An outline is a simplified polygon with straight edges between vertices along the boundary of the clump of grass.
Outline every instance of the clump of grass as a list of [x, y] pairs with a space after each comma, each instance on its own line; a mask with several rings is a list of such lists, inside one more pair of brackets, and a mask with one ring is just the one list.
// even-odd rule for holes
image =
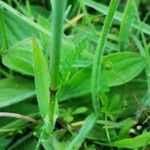
[[[48, 1], [44, 0], [33, 3], [27, 0], [23, 4], [14, 0], [8, 0], [8, 3], [0, 0], [0, 56], [0, 122], [0, 149], [38, 149], [52, 150], [105, 149], [127, 148], [131, 149], [146, 148], [150, 143], [149, 125], [148, 123], [150, 110], [144, 108], [149, 106], [150, 81], [149, 76], [150, 66], [148, 41], [149, 43], [150, 26], [140, 19], [138, 7], [141, 1], [128, 1], [121, 11], [117, 7], [120, 0], [111, 0], [108, 7], [105, 3], [92, 0], [51, 0], [51, 8], [45, 6]], [[149, 14], [147, 14], [144, 20], [149, 18]], [[69, 22], [64, 26], [64, 20]], [[146, 15], [142, 11], [140, 15]], [[68, 35], [64, 35], [64, 29]], [[130, 37], [134, 37], [134, 43]], [[148, 7], [144, 7], [146, 12]], [[16, 7], [10, 6], [16, 4]], [[115, 26], [111, 26], [113, 22]], [[7, 119], [8, 117], [13, 119]]]

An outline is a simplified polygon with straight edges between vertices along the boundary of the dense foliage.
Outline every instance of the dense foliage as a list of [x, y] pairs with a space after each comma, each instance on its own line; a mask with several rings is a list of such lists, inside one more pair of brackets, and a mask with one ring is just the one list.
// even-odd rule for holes
[[85, 150], [113, 150], [135, 149], [150, 150], [150, 138], [150, 79], [150, 0], [55, 0], [0, 0], [0, 150]]

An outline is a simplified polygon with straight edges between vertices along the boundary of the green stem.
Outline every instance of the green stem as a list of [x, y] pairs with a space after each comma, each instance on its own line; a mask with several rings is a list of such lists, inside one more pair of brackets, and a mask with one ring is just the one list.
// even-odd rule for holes
[[67, 1], [68, 0], [51, 0], [52, 8], [52, 26], [53, 32], [52, 47], [50, 51], [50, 106], [51, 118], [50, 118], [53, 123], [53, 127], [55, 122], [55, 121], [57, 117], [56, 115], [57, 113], [57, 96], [59, 75], [60, 57], [61, 47], [63, 31], [63, 27], [64, 15], [65, 8]]
[[60, 58], [61, 44], [62, 40], [63, 26], [64, 11], [66, 3], [67, 0], [53, 0], [51, 1], [52, 5], [52, 10], [53, 20], [52, 24], [53, 28], [53, 34], [52, 47], [50, 53], [50, 74], [51, 78], [50, 82], [51, 90], [57, 90], [58, 86], [58, 76], [59, 70]]
[[116, 9], [118, 4], [118, 0], [111, 0], [111, 2], [109, 8], [108, 14], [105, 20], [100, 39], [98, 43], [97, 48], [96, 50], [93, 64], [92, 73], [91, 85], [92, 89], [92, 99], [94, 110], [96, 114], [97, 115], [98, 115], [100, 107], [99, 101], [98, 98], [98, 87], [100, 75], [102, 59], [104, 51], [105, 45], [107, 39], [107, 35], [111, 26], [113, 19], [114, 13]]

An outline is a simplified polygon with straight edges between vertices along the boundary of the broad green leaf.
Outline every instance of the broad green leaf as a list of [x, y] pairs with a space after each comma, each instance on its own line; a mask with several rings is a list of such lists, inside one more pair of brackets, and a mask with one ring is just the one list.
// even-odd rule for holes
[[[100, 78], [99, 89], [103, 87], [108, 87], [117, 86], [125, 83], [128, 82], [137, 76], [144, 68], [146, 64], [145, 61], [145, 57], [142, 56], [134, 53], [122, 52], [124, 53], [117, 53], [109, 55], [104, 57], [102, 63], [101, 77]], [[84, 69], [83, 69], [78, 72], [67, 82], [63, 92], [61, 94], [61, 100], [64, 100], [73, 97], [77, 97], [92, 93], [91, 92], [90, 88], [91, 88], [90, 78], [91, 80], [91, 68], [86, 68]]]
[[0, 108], [1, 108], [12, 105], [13, 104], [23, 101], [34, 96], [35, 94], [35, 90], [34, 85], [32, 81], [24, 78], [18, 77], [14, 77], [16, 78], [9, 78], [1, 80], [0, 81]]
[[137, 148], [144, 147], [150, 144], [150, 133], [146, 133], [141, 135], [134, 137], [136, 138], [130, 138], [117, 141], [110, 143], [109, 146], [111, 146], [121, 148], [135, 149]]
[[103, 71], [103, 73], [101, 79], [100, 84], [104, 84], [109, 86], [110, 87], [120, 85], [130, 81], [131, 80], [141, 73], [141, 71], [145, 68], [146, 64], [146, 60], [145, 57], [142, 56], [134, 53], [125, 52], [123, 53], [117, 53], [109, 55], [105, 57], [104, 57], [102, 65]]
[[97, 117], [93, 114], [90, 115], [86, 118], [84, 123], [82, 127], [77, 135], [71, 142], [68, 146], [67, 148], [66, 146], [66, 150], [72, 150], [76, 149], [75, 150], [79, 148], [82, 143], [85, 139], [87, 135], [94, 125]]
[[20, 42], [19, 42], [11, 47], [6, 52], [3, 56], [2, 58], [3, 64], [10, 68], [11, 69], [15, 71], [19, 72], [23, 74], [29, 75], [33, 75], [33, 65], [32, 54], [33, 56], [32, 51], [32, 40], [33, 39], [29, 38], [24, 40]]
[[44, 56], [41, 50], [40, 50], [38, 45], [35, 39], [33, 39], [33, 56], [34, 72], [35, 82], [36, 92], [38, 103], [39, 108], [41, 116], [44, 118], [49, 114], [49, 103], [50, 99], [49, 88], [50, 80], [48, 68], [48, 65]]

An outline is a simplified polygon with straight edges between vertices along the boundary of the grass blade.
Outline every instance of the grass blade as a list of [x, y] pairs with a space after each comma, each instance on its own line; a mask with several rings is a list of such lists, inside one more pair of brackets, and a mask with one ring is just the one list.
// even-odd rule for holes
[[97, 117], [93, 114], [90, 115], [86, 118], [84, 123], [79, 133], [73, 140], [66, 149], [67, 150], [73, 150], [76, 149], [74, 150], [78, 149], [86, 137], [86, 136], [89, 132], [95, 123]]
[[49, 93], [49, 86], [50, 82], [48, 70], [48, 66], [45, 58], [41, 50], [40, 50], [38, 45], [35, 39], [33, 37], [33, 42], [32, 40], [33, 46], [33, 60], [34, 68], [35, 84], [37, 97], [40, 113], [40, 114], [43, 119], [49, 115], [49, 102], [50, 98]]
[[103, 54], [104, 52], [105, 44], [107, 40], [107, 35], [111, 26], [113, 19], [114, 13], [116, 9], [118, 4], [118, 0], [112, 0], [110, 4], [110, 5], [107, 17], [106, 17], [102, 31], [102, 33], [99, 41], [97, 47], [94, 58], [93, 66], [92, 71], [91, 87], [92, 89], [92, 98], [94, 110], [97, 115], [99, 112], [99, 106], [100, 108], [99, 104], [98, 95], [97, 96], [98, 92], [98, 86], [100, 78], [101, 65], [102, 61]]
[[134, 19], [135, 14], [135, 10], [132, 8], [134, 7], [133, 2], [134, 1], [130, 0], [129, 1], [128, 0], [123, 14], [123, 18], [121, 22], [121, 25], [119, 37], [119, 43], [120, 51], [125, 51], [127, 47], [128, 39], [130, 35], [131, 27], [131, 25]]

